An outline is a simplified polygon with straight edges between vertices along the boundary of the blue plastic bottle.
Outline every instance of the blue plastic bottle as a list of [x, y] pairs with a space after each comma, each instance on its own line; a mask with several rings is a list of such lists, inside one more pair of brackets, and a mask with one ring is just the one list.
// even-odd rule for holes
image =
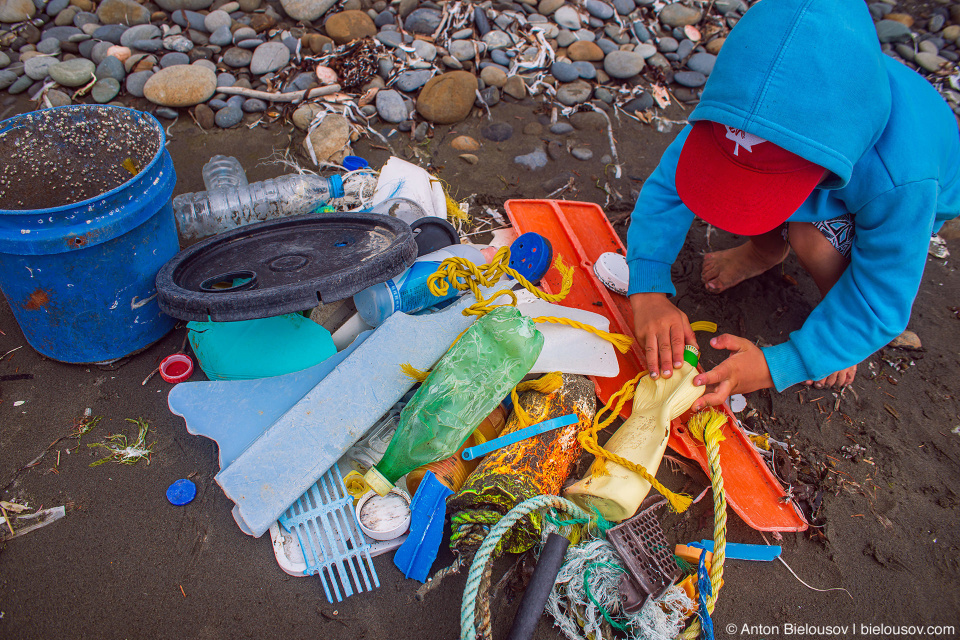
[[470, 245], [451, 245], [417, 259], [413, 266], [395, 278], [368, 288], [355, 295], [354, 302], [360, 316], [370, 326], [377, 327], [396, 311], [411, 313], [435, 306], [447, 300], [457, 297], [464, 293], [450, 286], [447, 296], [438, 297], [430, 293], [427, 283], [428, 279], [437, 269], [442, 261], [451, 257], [458, 257], [467, 259], [479, 266], [486, 262], [480, 250]]

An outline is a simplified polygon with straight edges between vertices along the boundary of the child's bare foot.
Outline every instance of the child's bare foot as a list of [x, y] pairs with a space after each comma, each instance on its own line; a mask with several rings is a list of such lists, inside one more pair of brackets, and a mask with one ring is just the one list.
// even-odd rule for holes
[[803, 383], [808, 386], [811, 385], [818, 389], [833, 387], [842, 388], [851, 384], [854, 379], [858, 365], [854, 365], [850, 367], [832, 374], [821, 380], [814, 382], [809, 380]]
[[701, 278], [707, 290], [712, 293], [720, 293], [750, 278], [754, 277], [783, 262], [789, 250], [785, 243], [780, 247], [773, 248], [769, 251], [763, 251], [751, 240], [737, 247], [706, 254], [703, 264]]

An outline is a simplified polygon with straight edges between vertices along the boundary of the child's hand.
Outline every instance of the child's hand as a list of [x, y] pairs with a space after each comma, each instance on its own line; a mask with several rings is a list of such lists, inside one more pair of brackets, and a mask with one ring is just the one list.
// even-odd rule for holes
[[710, 344], [717, 349], [726, 349], [734, 353], [710, 371], [696, 376], [693, 380], [694, 385], [707, 385], [707, 393], [695, 402], [692, 408], [697, 411], [708, 406], [716, 406], [722, 404], [727, 397], [734, 393], [746, 393], [764, 388], [774, 387], [769, 368], [762, 351], [754, 343], [727, 333], [711, 339]]
[[640, 346], [643, 350], [650, 377], [656, 379], [662, 373], [665, 378], [669, 378], [675, 369], [679, 369], [683, 364], [684, 347], [688, 344], [697, 346], [696, 338], [687, 316], [668, 300], [665, 293], [638, 293], [630, 296], [634, 317], [634, 334]]

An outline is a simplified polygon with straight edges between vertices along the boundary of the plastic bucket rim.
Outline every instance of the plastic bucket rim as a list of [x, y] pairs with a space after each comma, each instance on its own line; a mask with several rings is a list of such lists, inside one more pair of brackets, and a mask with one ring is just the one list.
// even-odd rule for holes
[[[116, 195], [144, 176], [161, 160], [166, 149], [166, 133], [162, 125], [153, 114], [124, 106], [80, 104], [82, 105], [68, 105], [39, 110], [41, 112], [67, 109], [76, 110], [97, 110], [101, 109], [130, 111], [147, 117], [156, 127], [160, 134], [160, 145], [157, 152], [148, 164], [128, 180], [115, 188], [93, 197], [73, 203], [45, 209], [31, 209], [9, 210], [0, 208], [0, 215], [49, 215], [61, 213], [82, 206], [90, 206], [98, 201], [105, 200]], [[40, 112], [31, 111], [0, 121], [0, 135], [8, 130], [3, 126], [12, 121], [29, 117]]]

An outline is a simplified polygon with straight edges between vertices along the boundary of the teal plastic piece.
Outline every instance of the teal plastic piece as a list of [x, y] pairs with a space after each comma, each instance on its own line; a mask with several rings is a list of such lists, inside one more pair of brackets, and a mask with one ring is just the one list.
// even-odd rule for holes
[[293, 313], [268, 318], [231, 322], [188, 322], [189, 338], [202, 370], [211, 380], [255, 379], [276, 376], [303, 370], [319, 363], [335, 354], [336, 349], [329, 331], [299, 313]]
[[303, 553], [306, 566], [305, 575], [319, 575], [328, 603], [339, 602], [357, 592], [368, 591], [381, 586], [370, 555], [370, 548], [359, 527], [352, 497], [347, 491], [337, 465], [333, 467], [277, 520], [286, 531], [296, 533]]
[[394, 555], [394, 563], [406, 576], [425, 583], [436, 557], [442, 540], [447, 497], [453, 494], [452, 490], [437, 480], [433, 472], [428, 471], [423, 478], [411, 503], [411, 525], [407, 539]]
[[[772, 561], [780, 557], [782, 550], [781, 546], [777, 545], [763, 545], [736, 543], [731, 543], [727, 542], [725, 548], [725, 555], [726, 559], [757, 561]], [[705, 539], [697, 543], [691, 543], [686, 546], [693, 546], [702, 548], [712, 553], [714, 549], [714, 541]]]
[[552, 419], [526, 427], [515, 432], [501, 436], [485, 443], [465, 449], [461, 453], [462, 460], [469, 461], [493, 451], [521, 441], [534, 436], [542, 434], [555, 429], [577, 423], [580, 419], [574, 414], [567, 415]]
[[219, 453], [220, 469], [226, 468], [272, 424], [295, 405], [328, 374], [351, 354], [373, 332], [367, 331], [360, 334], [348, 347], [319, 364], [304, 370], [280, 376], [251, 380], [205, 381], [179, 383], [168, 394], [168, 406], [171, 412], [184, 418], [188, 433], [204, 436], [217, 442]]

